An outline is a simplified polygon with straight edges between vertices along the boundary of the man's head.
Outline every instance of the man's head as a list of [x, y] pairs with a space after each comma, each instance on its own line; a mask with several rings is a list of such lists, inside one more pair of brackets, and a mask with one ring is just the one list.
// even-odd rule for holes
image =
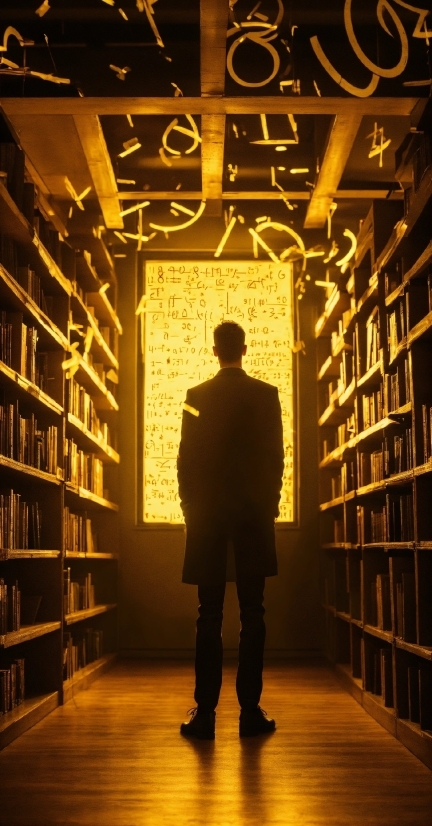
[[218, 325], [214, 331], [214, 347], [213, 349], [214, 355], [218, 357], [221, 367], [228, 366], [241, 366], [242, 360], [242, 356], [246, 354], [247, 348], [245, 344], [245, 332], [241, 326], [234, 322], [230, 321], [225, 321]]

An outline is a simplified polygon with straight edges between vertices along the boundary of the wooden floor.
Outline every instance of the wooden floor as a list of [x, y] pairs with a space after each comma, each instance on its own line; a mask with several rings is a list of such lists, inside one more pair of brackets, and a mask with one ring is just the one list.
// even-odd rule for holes
[[64, 707], [60, 708], [0, 753], [0, 826], [52, 826], [226, 826], [394, 826], [426, 826], [432, 822], [432, 773], [374, 721], [341, 687], [327, 666], [299, 663], [268, 666], [262, 706], [277, 719], [278, 731], [271, 737], [238, 741], [238, 709], [234, 694], [234, 668], [228, 665], [217, 720], [216, 742], [192, 743], [179, 737], [178, 727], [192, 701], [193, 672], [191, 663], [134, 662], [123, 662]]

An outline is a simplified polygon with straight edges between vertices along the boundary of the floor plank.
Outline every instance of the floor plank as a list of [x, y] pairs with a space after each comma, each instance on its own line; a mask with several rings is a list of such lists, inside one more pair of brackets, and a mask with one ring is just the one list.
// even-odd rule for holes
[[238, 741], [238, 710], [234, 690], [235, 669], [227, 665], [222, 696], [217, 717], [217, 740], [213, 743], [193, 743], [180, 738], [177, 727], [192, 703], [193, 671], [192, 663], [144, 662], [122, 662], [93, 686], [34, 727], [0, 754], [1, 799], [0, 826], [103, 826], [259, 826], [425, 826], [430, 822], [432, 807], [432, 773], [374, 721], [342, 688], [326, 665], [298, 663], [271, 664], [267, 667], [263, 706], [277, 719], [278, 731], [271, 737]]

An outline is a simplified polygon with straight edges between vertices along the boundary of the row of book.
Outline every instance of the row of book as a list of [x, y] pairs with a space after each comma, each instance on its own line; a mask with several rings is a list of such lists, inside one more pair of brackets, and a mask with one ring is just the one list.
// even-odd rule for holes
[[63, 516], [64, 524], [64, 538], [65, 548], [67, 551], [87, 553], [93, 553], [97, 552], [98, 548], [97, 534], [93, 532], [92, 523], [85, 510], [82, 514], [71, 513], [69, 507], [65, 507]]
[[371, 599], [368, 623], [382, 630], [391, 631], [392, 627], [391, 600], [391, 594], [390, 575], [386, 573], [379, 573], [371, 583]]
[[390, 646], [384, 647], [380, 647], [374, 644], [366, 643], [363, 638], [362, 643], [362, 654], [364, 662], [364, 686], [366, 690], [374, 694], [382, 697], [384, 706], [392, 708], [394, 704], [393, 685], [392, 650]]
[[88, 364], [94, 371], [100, 380], [110, 391], [116, 397], [116, 387], [118, 383], [118, 376], [113, 368], [106, 369], [104, 364], [94, 361], [93, 354], [90, 352], [86, 354], [85, 359]]
[[36, 328], [23, 323], [23, 313], [0, 311], [0, 360], [33, 383], [37, 383], [37, 374], [38, 370], [37, 359], [37, 350], [38, 332]]
[[430, 701], [432, 681], [432, 669], [426, 663], [422, 666], [414, 665], [408, 667], [406, 672], [407, 682], [407, 708], [408, 718], [411, 722], [419, 724], [422, 730], [431, 731], [432, 727], [432, 710]]
[[418, 147], [413, 156], [413, 181], [415, 192], [418, 189], [425, 173], [430, 167], [432, 163], [432, 144], [430, 135], [426, 132], [418, 136]]
[[26, 502], [20, 494], [11, 489], [6, 492], [0, 493], [0, 548], [11, 550], [18, 549], [25, 550], [31, 549], [38, 550], [42, 549], [42, 511], [40, 505], [36, 502]]
[[361, 487], [374, 483], [378, 483], [384, 479], [384, 459], [383, 450], [381, 449], [371, 453], [361, 452], [359, 455], [359, 483]]
[[107, 423], [100, 420], [97, 414], [94, 403], [90, 395], [80, 386], [76, 380], [72, 377], [68, 383], [68, 409], [71, 414], [78, 418], [93, 435], [110, 445], [111, 443], [109, 427]]
[[401, 574], [400, 580], [396, 582], [396, 603], [395, 607], [396, 611], [395, 621], [396, 631], [396, 635], [407, 642], [417, 642], [416, 613], [415, 576], [414, 571], [406, 571]]
[[371, 427], [383, 419], [384, 413], [382, 385], [378, 390], [374, 391], [368, 395], [362, 395], [363, 430], [365, 430]]
[[0, 669], [0, 715], [4, 715], [23, 702], [25, 698], [25, 662], [24, 658], [17, 658], [11, 663], [9, 667]]
[[432, 406], [426, 404], [422, 404], [422, 433], [423, 461], [425, 464], [429, 462], [432, 456]]
[[[370, 315], [366, 322], [366, 354], [365, 362], [366, 372], [374, 366], [380, 359], [381, 340], [380, 337], [379, 311], [377, 305]], [[360, 370], [358, 374], [362, 374]]]
[[103, 482], [103, 461], [91, 453], [89, 454], [78, 448], [73, 439], [64, 439], [64, 480], [76, 486], [81, 487], [101, 497], [104, 495]]
[[403, 363], [399, 364], [395, 372], [390, 374], [386, 374], [384, 381], [384, 407], [387, 414], [397, 410], [404, 405], [411, 401], [409, 364], [408, 359], [404, 359]]
[[20, 415], [19, 399], [11, 403], [6, 401], [0, 402], [0, 453], [4, 456], [30, 466], [49, 473], [56, 474], [58, 463], [58, 430], [56, 426], [40, 427], [34, 413], [24, 415]]
[[71, 568], [69, 567], [64, 570], [64, 610], [65, 614], [74, 613], [81, 610], [86, 610], [95, 607], [95, 589], [90, 572], [76, 580], [71, 580]]
[[1, 635], [20, 630], [21, 612], [21, 594], [17, 580], [12, 584], [5, 583], [4, 579], [0, 577], [0, 633]]
[[407, 333], [406, 314], [406, 303], [403, 297], [399, 302], [399, 307], [387, 315], [387, 330], [389, 353], [390, 360], [393, 360], [397, 354], [399, 345], [401, 344], [406, 337]]
[[353, 413], [348, 417], [346, 421], [339, 425], [337, 429], [336, 447], [342, 446], [355, 436], [356, 430], [355, 414]]
[[63, 679], [66, 680], [72, 678], [76, 672], [83, 668], [88, 664], [101, 658], [104, 652], [103, 639], [103, 630], [88, 628], [80, 633], [65, 632], [64, 637], [63, 660]]
[[357, 506], [357, 535], [359, 544], [364, 545], [370, 543], [412, 542], [414, 538], [413, 504], [412, 493], [387, 493], [385, 505], [379, 506]]

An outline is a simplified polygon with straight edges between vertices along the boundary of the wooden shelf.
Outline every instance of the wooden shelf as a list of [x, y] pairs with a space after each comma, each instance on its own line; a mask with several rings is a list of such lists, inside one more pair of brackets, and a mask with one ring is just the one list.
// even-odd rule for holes
[[348, 613], [336, 610], [335, 615], [336, 613], [336, 618], [340, 619], [346, 622], [350, 623], [350, 616]]
[[359, 389], [364, 387], [375, 386], [380, 383], [382, 372], [382, 360], [380, 359], [373, 365], [370, 368], [364, 375], [357, 380], [357, 386]]
[[91, 396], [97, 410], [107, 410], [118, 411], [119, 407], [114, 397], [101, 380], [93, 368], [82, 358], [80, 358], [78, 370], [75, 376], [77, 381]]
[[119, 366], [118, 361], [105, 341], [95, 320], [78, 294], [73, 291], [72, 298], [72, 307], [76, 309], [77, 313], [84, 317], [88, 326], [93, 330], [93, 337], [90, 351], [94, 357], [95, 361], [103, 363], [106, 366], [111, 367], [117, 370]]
[[64, 703], [68, 702], [74, 695], [87, 688], [113, 665], [117, 658], [117, 654], [107, 654], [76, 672], [73, 677], [63, 682], [63, 699]]
[[324, 459], [322, 459], [319, 465], [320, 469], [321, 469], [335, 465], [340, 465], [342, 462], [344, 454], [346, 451], [354, 449], [357, 443], [357, 437], [354, 437], [343, 445], [330, 452]]
[[86, 507], [91, 505], [95, 507], [110, 510], [114, 512], [118, 512], [119, 508], [117, 504], [98, 496], [95, 494], [81, 487], [78, 487], [66, 481], [65, 487], [66, 493], [86, 502]]
[[56, 621], [54, 622], [45, 622], [32, 625], [24, 626], [18, 631], [9, 632], [0, 636], [0, 647], [4, 648], [8, 648], [22, 643], [27, 642], [58, 630], [61, 628], [61, 621]]
[[45, 717], [59, 705], [59, 692], [56, 691], [35, 697], [26, 699], [19, 705], [4, 715], [0, 717], [0, 749], [4, 748], [26, 731]]
[[330, 501], [320, 504], [319, 508], [321, 512], [324, 512], [335, 507], [337, 507], [344, 504], [345, 498], [343, 495], [341, 496], [336, 498]]
[[393, 641], [393, 635], [392, 631], [387, 631], [371, 625], [365, 623], [364, 627], [364, 631], [369, 634], [387, 642], [392, 643]]
[[78, 445], [94, 453], [107, 462], [118, 464], [120, 460], [120, 456], [112, 447], [89, 431], [82, 421], [69, 412], [67, 419], [68, 426]]
[[419, 277], [432, 261], [432, 242], [431, 240], [423, 252], [419, 257], [416, 262], [405, 274], [403, 278], [403, 282], [404, 286], [408, 284], [412, 279]]
[[331, 550], [341, 550], [345, 551], [350, 550], [357, 550], [360, 546], [350, 543], [325, 543], [320, 546], [324, 549]]
[[17, 311], [22, 312], [26, 321], [37, 327], [40, 340], [42, 344], [51, 348], [53, 343], [65, 350], [69, 350], [69, 343], [68, 339], [54, 323], [38, 306], [15, 279], [11, 276], [0, 262], [0, 297], [9, 304]]
[[325, 426], [336, 425], [342, 423], [346, 418], [346, 411], [341, 411], [337, 402], [329, 405], [320, 417], [318, 421], [319, 426]]
[[87, 609], [64, 615], [64, 622], [68, 626], [99, 615], [113, 610], [117, 608], [117, 603], [105, 604], [97, 605], [92, 608]]
[[118, 554], [110, 553], [97, 552], [91, 553], [83, 552], [65, 551], [65, 558], [82, 559], [87, 559], [114, 560], [118, 560], [119, 557]]
[[354, 401], [353, 397], [356, 387], [356, 381], [354, 377], [351, 382], [345, 390], [339, 397], [339, 407], [342, 409], [348, 407], [351, 409], [354, 407]]
[[321, 367], [318, 372], [318, 381], [326, 380], [332, 378], [339, 377], [340, 373], [339, 367], [340, 363], [340, 358], [330, 355], [326, 360]]
[[387, 417], [386, 417], [380, 421], [358, 434], [357, 438], [357, 442], [360, 442], [371, 439], [384, 430], [391, 426], [397, 425], [399, 423]]
[[337, 322], [338, 318], [342, 313], [350, 308], [350, 297], [348, 293], [335, 289], [326, 303], [324, 313], [318, 320], [315, 326], [315, 334], [316, 338], [323, 336], [328, 335], [337, 328]]
[[59, 476], [42, 471], [30, 466], [1, 455], [0, 456], [0, 466], [12, 472], [27, 475], [39, 480], [42, 482], [46, 482], [51, 484], [60, 485], [62, 481], [62, 477], [59, 470]]
[[370, 285], [363, 295], [359, 300], [357, 304], [357, 314], [359, 314], [365, 310], [369, 308], [372, 303], [377, 303], [378, 297], [378, 275], [377, 273], [372, 277]]
[[105, 292], [96, 291], [98, 292], [88, 291], [86, 297], [89, 306], [94, 306], [97, 319], [105, 326], [113, 326], [118, 332], [121, 335], [123, 331], [118, 317]]
[[389, 265], [395, 256], [401, 252], [399, 248], [403, 239], [407, 238], [412, 231], [421, 215], [423, 210], [432, 196], [432, 169], [430, 168], [424, 176], [417, 191], [413, 196], [408, 214], [404, 220], [397, 225], [384, 249], [379, 256], [377, 263], [377, 267], [378, 271]]
[[0, 561], [24, 559], [55, 559], [60, 557], [61, 553], [59, 550], [41, 550], [25, 549], [21, 550], [17, 549], [0, 549]]
[[412, 346], [413, 342], [422, 337], [432, 337], [432, 312], [430, 312], [416, 325], [411, 329], [408, 335], [408, 346]]
[[36, 385], [18, 373], [1, 361], [0, 362], [0, 381], [3, 381], [13, 387], [16, 392], [18, 397], [26, 400], [30, 399], [35, 401], [50, 411], [58, 415], [63, 414], [63, 407], [43, 391]]
[[432, 662], [432, 647], [424, 646], [413, 643], [407, 642], [397, 636], [395, 639], [396, 648], [406, 651], [422, 658], [428, 660]]

